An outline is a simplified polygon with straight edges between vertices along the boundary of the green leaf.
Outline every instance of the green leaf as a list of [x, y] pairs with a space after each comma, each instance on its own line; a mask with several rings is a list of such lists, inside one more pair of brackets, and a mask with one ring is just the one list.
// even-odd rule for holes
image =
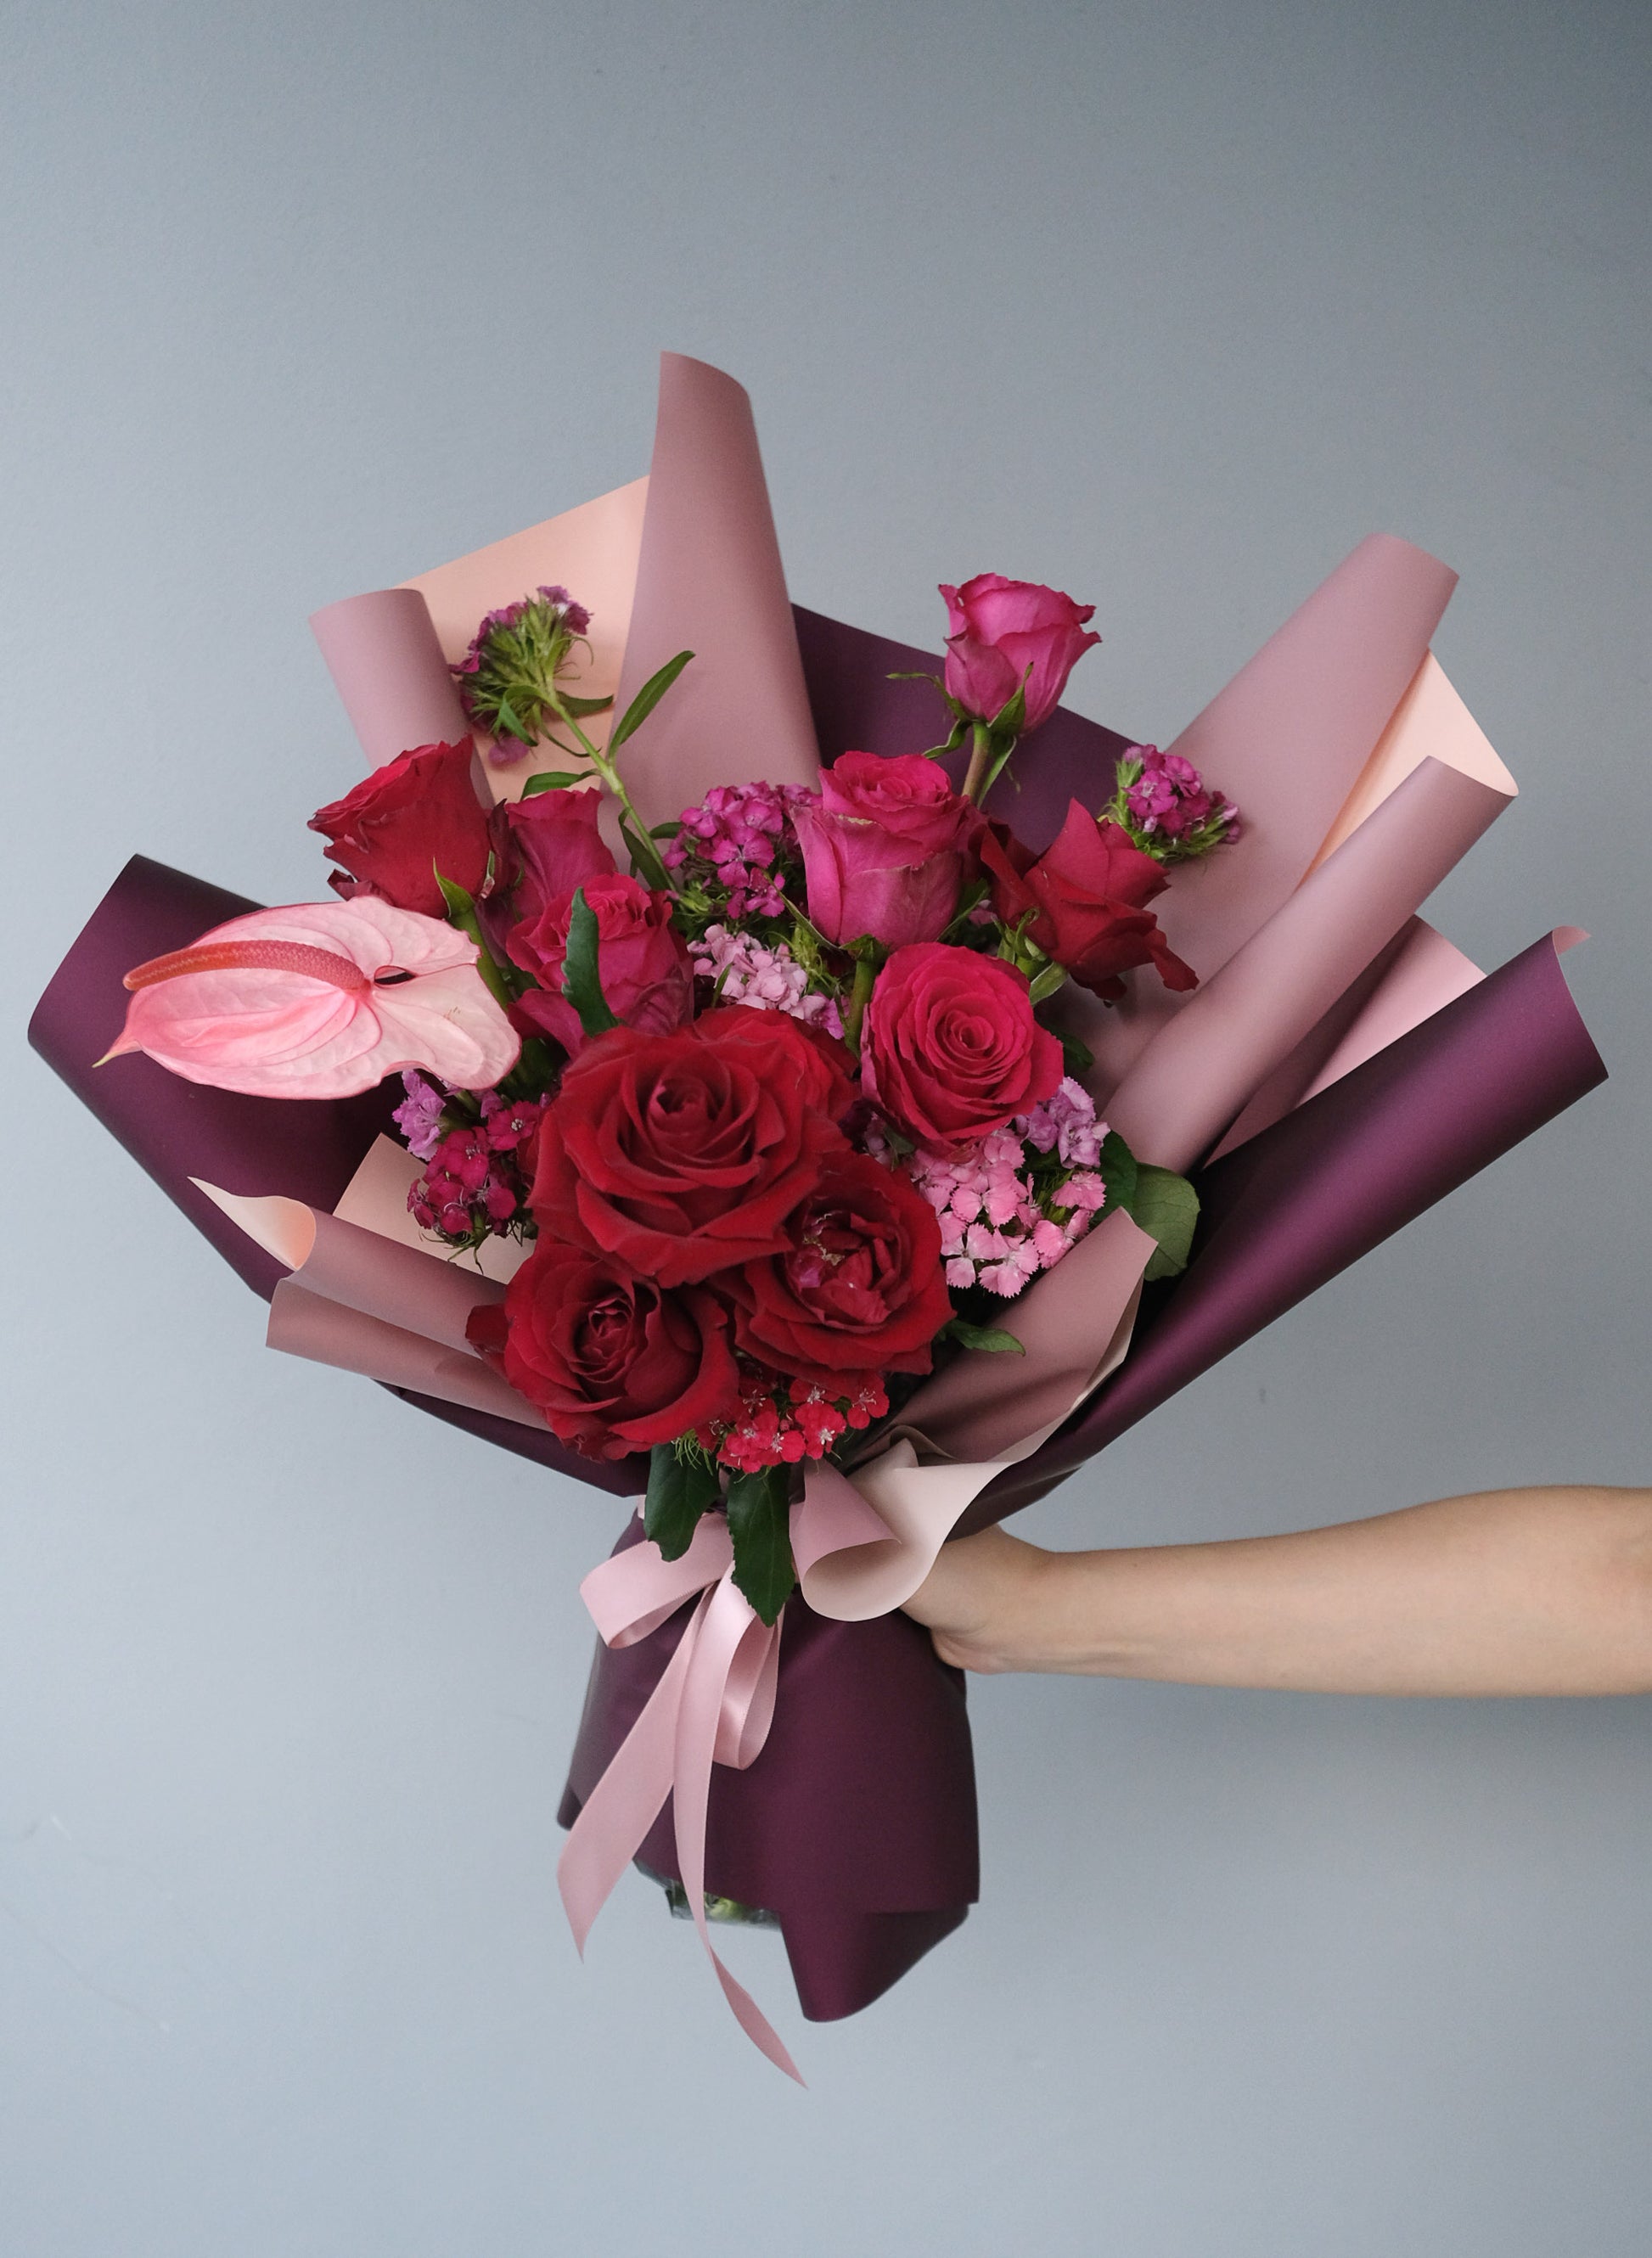
[[941, 687], [940, 678], [930, 671], [890, 671], [885, 678], [894, 681], [926, 681], [938, 689]]
[[644, 683], [610, 735], [607, 749], [609, 759], [649, 715], [695, 654], [690, 650], [677, 654]]
[[650, 827], [649, 835], [652, 839], [675, 839], [680, 833], [683, 827], [680, 820], [673, 820]]
[[477, 921], [473, 898], [462, 884], [447, 877], [433, 865], [434, 874], [446, 906], [449, 920], [461, 930], [472, 934]]
[[1059, 1037], [1062, 1048], [1065, 1069], [1067, 1076], [1081, 1081], [1095, 1065], [1094, 1055], [1084, 1043], [1070, 1033], [1062, 1031]]
[[1013, 739], [1024, 732], [1025, 722], [1025, 677], [1023, 681], [991, 721], [990, 728], [995, 739], [1008, 736]]
[[601, 989], [599, 962], [599, 932], [596, 913], [587, 905], [583, 886], [574, 892], [564, 957], [563, 994], [577, 1012], [585, 1036], [594, 1037], [622, 1024], [607, 1005]]
[[965, 1348], [989, 1353], [1025, 1355], [1025, 1346], [1016, 1336], [1002, 1329], [977, 1326], [960, 1317], [954, 1317], [944, 1330], [945, 1336], [955, 1339]]
[[1035, 1006], [1057, 993], [1066, 982], [1067, 976], [1066, 969], [1060, 964], [1051, 963], [1037, 975], [1030, 984], [1030, 1000]]
[[632, 863], [634, 873], [653, 890], [669, 891], [669, 884], [663, 866], [651, 840], [645, 840], [624, 814], [619, 817], [619, 827]]
[[433, 874], [442, 893], [450, 922], [474, 943], [478, 951], [476, 969], [501, 1007], [509, 1010], [514, 999], [511, 983], [493, 955], [480, 925], [471, 894], [460, 884], [445, 877], [433, 863]]
[[493, 734], [496, 736], [508, 736], [525, 744], [531, 744], [534, 741], [533, 734], [515, 714], [502, 690], [497, 702], [497, 726]]
[[673, 1444], [660, 1444], [652, 1448], [644, 1512], [644, 1532], [656, 1544], [664, 1560], [678, 1559], [688, 1548], [701, 1516], [720, 1499], [720, 1480], [713, 1468], [704, 1461], [679, 1459]]
[[1177, 1275], [1186, 1268], [1199, 1212], [1198, 1196], [1188, 1181], [1171, 1171], [1138, 1161], [1134, 1195], [1127, 1204], [1136, 1224], [1158, 1241], [1158, 1248], [1145, 1274], [1148, 1282]]
[[581, 719], [611, 710], [613, 701], [612, 696], [601, 698], [580, 698], [557, 688], [556, 703], [564, 714], [572, 719]]
[[1138, 1178], [1138, 1164], [1129, 1145], [1117, 1132], [1110, 1131], [1102, 1142], [1099, 1157], [1099, 1167], [1107, 1195], [1105, 1212], [1122, 1207], [1132, 1212]]
[[765, 1624], [774, 1624], [797, 1580], [789, 1531], [791, 1468], [784, 1465], [734, 1477], [727, 1492], [727, 1512], [734, 1553], [733, 1580]]
[[539, 772], [529, 778], [523, 786], [520, 797], [524, 799], [551, 791], [573, 787], [588, 783], [591, 772], [551, 770]]

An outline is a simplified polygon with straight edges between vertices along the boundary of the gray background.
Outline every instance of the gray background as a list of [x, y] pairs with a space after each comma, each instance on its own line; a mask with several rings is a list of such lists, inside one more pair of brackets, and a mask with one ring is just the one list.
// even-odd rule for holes
[[[1567, 920], [1596, 934], [1568, 966], [1614, 1082], [1160, 1413], [1022, 1526], [1056, 1544], [1258, 1532], [1512, 1480], [1646, 1480], [1648, 208], [1648, 14], [1633, 0], [1534, 4], [743, 5], [173, 5], [8, 11], [5, 505], [11, 1029], [129, 850], [141, 848], [266, 900], [313, 896], [323, 868], [302, 820], [358, 770], [304, 617], [606, 489], [645, 468], [659, 345], [712, 358], [752, 389], [795, 595], [862, 625], [936, 644], [936, 581], [991, 565], [1093, 598], [1106, 639], [1074, 686], [1085, 711], [1163, 740], [1367, 529], [1403, 530], [1464, 575], [1438, 647], [1525, 793], [1434, 909], [1485, 964]], [[555, 1807], [589, 1652], [575, 1584], [617, 1527], [616, 1508], [413, 1416], [370, 1388], [266, 1354], [257, 1307], [39, 1065], [11, 1063], [6, 1273], [18, 1400], [0, 1595], [0, 2248], [13, 2258], [512, 2258], [549, 2251], [997, 2254], [1095, 2247], [1128, 2258], [1613, 2258], [1647, 2247], [1650, 1753], [1641, 1704], [1394, 1704], [1044, 1680], [975, 1688], [987, 1897], [963, 1932], [861, 2020], [801, 2027], [772, 1939], [734, 1941], [812, 2080], [799, 2095], [740, 2041], [691, 1941], [640, 1881], [622, 1887], [579, 1967], [554, 1899]]]

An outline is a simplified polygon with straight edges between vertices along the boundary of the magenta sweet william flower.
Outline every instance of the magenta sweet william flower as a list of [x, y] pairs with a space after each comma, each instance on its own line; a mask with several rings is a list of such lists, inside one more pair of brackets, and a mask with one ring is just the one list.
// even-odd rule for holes
[[974, 806], [954, 792], [939, 765], [914, 754], [887, 758], [848, 750], [822, 774], [820, 792], [794, 809], [793, 820], [803, 854], [810, 919], [827, 941], [846, 945], [866, 934], [891, 948], [938, 940], [955, 912], [981, 820]]
[[402, 1104], [394, 1111], [392, 1117], [414, 1157], [425, 1161], [431, 1161], [442, 1140], [441, 1119], [445, 1102], [444, 1091], [415, 1071], [407, 1071], [401, 1076], [405, 1095]]
[[983, 572], [958, 587], [942, 584], [940, 590], [949, 614], [944, 690], [965, 714], [991, 722], [1024, 684], [1025, 705], [1024, 733], [1036, 728], [1057, 706], [1077, 658], [1102, 639], [1085, 627], [1095, 610], [1051, 587]]
[[1119, 759], [1115, 800], [1103, 814], [1124, 830], [1137, 847], [1164, 864], [1195, 859], [1242, 836], [1238, 808], [1216, 789], [1207, 785], [1194, 764], [1180, 755], [1162, 752], [1153, 745], [1131, 746]]
[[714, 888], [727, 895], [724, 912], [729, 918], [781, 918], [787, 912], [787, 880], [796, 874], [798, 848], [791, 820], [797, 807], [812, 797], [804, 786], [759, 782], [713, 787], [698, 806], [683, 811], [678, 833], [663, 851], [665, 867], [680, 874], [679, 882]]
[[344, 1097], [370, 1089], [392, 1072], [416, 1066], [458, 1087], [492, 1087], [516, 1064], [521, 1042], [476, 969], [477, 947], [447, 924], [365, 895], [348, 900], [259, 910], [211, 929], [191, 947], [151, 961], [124, 976], [131, 998], [123, 1031], [106, 1057], [140, 1050], [186, 1080], [258, 1096], [313, 1098]]

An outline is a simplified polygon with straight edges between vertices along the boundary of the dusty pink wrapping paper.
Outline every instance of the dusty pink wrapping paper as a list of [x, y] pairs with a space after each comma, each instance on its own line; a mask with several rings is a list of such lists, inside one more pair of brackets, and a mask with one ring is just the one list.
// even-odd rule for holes
[[[1174, 742], [1244, 808], [1242, 842], [1179, 873], [1159, 911], [1171, 941], [1202, 976], [1191, 998], [1138, 976], [1124, 1005], [1107, 1012], [1069, 994], [1097, 1060], [1092, 1086], [1110, 1119], [1146, 1160], [1188, 1169], [1306, 1052], [1322, 1072], [1340, 1040], [1358, 1054], [1361, 1026], [1395, 1029], [1448, 992], [1457, 968], [1429, 954], [1399, 982], [1400, 940], [1422, 902], [1507, 799], [1457, 742], [1467, 721], [1427, 648], [1456, 576], [1411, 543], [1379, 535], [1362, 543]], [[701, 363], [667, 354], [640, 533], [629, 488], [422, 579], [429, 594], [462, 579], [464, 606], [524, 593], [489, 576], [520, 570], [524, 542], [558, 579], [557, 543], [581, 516], [635, 562], [625, 643], [616, 684], [620, 706], [677, 649], [697, 652], [689, 671], [623, 755], [628, 786], [649, 821], [673, 815], [718, 781], [812, 781], [819, 771], [813, 726], [748, 401], [733, 380]], [[883, 1467], [886, 1507], [934, 1525], [937, 1460], [956, 1513], [1009, 1462], [1027, 1454], [1068, 1415], [1124, 1353], [1151, 1243], [1122, 1215], [1105, 1223], [1015, 1304], [1024, 1359], [967, 1353], [914, 1396], [902, 1424], [924, 1463]], [[333, 606], [316, 618], [316, 633], [370, 758], [388, 758], [396, 730], [450, 731], [457, 702], [446, 669], [459, 613], [437, 630], [420, 589], [402, 587]], [[349, 1356], [348, 1290], [322, 1299], [301, 1279], [275, 1324], [281, 1345], [303, 1352], [307, 1324], [324, 1330], [328, 1360]], [[358, 1367], [379, 1377], [421, 1328], [414, 1295], [394, 1308], [359, 1305]], [[475, 1403], [472, 1360], [433, 1356], [422, 1386], [456, 1402]]]
[[413, 589], [393, 588], [342, 600], [313, 614], [310, 625], [371, 770], [382, 766], [408, 749], [436, 742], [462, 743], [471, 731], [423, 595]]
[[[1207, 981], [1292, 892], [1308, 870], [1423, 660], [1457, 577], [1447, 565], [1395, 536], [1374, 535], [1358, 546], [1173, 742], [1171, 749], [1188, 759], [1243, 809], [1245, 834], [1242, 846], [1179, 870], [1156, 912], [1173, 948]], [[1096, 1016], [1091, 1044], [1103, 1081], [1112, 1085], [1184, 1000], [1156, 982], [1138, 978], [1119, 1005]]]

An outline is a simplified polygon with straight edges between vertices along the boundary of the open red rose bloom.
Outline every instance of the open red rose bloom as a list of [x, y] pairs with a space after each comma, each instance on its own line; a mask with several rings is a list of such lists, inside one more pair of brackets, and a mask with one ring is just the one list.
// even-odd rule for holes
[[[982, 573], [946, 590], [945, 650], [932, 659], [790, 607], [744, 394], [715, 371], [668, 356], [650, 479], [401, 586], [331, 606], [314, 624], [372, 772], [317, 815], [338, 898], [266, 912], [135, 863], [80, 941], [36, 1015], [39, 1047], [271, 1303], [274, 1346], [378, 1379], [443, 1417], [640, 1506], [585, 1594], [604, 1640], [564, 1807], [564, 1897], [579, 1937], [632, 1857], [677, 1886], [704, 1935], [707, 1891], [778, 1921], [809, 2015], [861, 2007], [961, 1920], [975, 1891], [975, 1814], [961, 1684], [900, 1609], [947, 1537], [1011, 1512], [1600, 1076], [1546, 939], [1487, 980], [1415, 912], [1514, 789], [1428, 650], [1454, 576], [1400, 540], [1366, 541], [1163, 754], [1060, 707], [1093, 611], [1059, 591]], [[726, 1996], [755, 2042], [791, 2070], [776, 2034], [719, 1963]]]

